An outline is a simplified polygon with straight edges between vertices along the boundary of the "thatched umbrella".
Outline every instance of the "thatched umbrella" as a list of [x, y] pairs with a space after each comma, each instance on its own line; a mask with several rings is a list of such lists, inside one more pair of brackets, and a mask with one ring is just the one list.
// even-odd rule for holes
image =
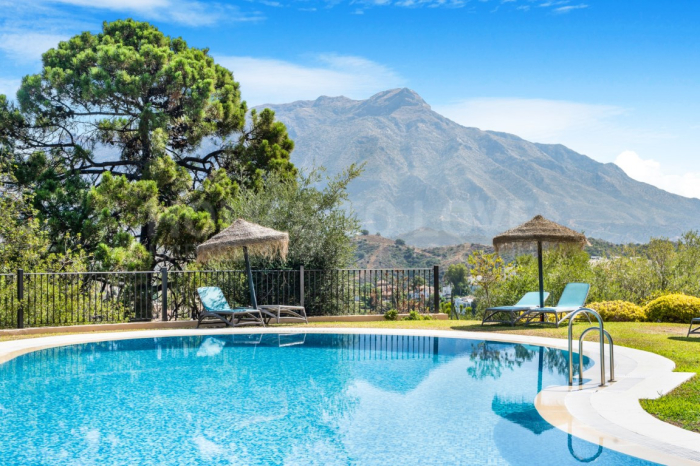
[[587, 241], [584, 235], [571, 229], [548, 220], [538, 214], [537, 216], [519, 226], [509, 230], [493, 238], [493, 244], [496, 251], [506, 246], [511, 246], [523, 243], [536, 243], [538, 256], [540, 307], [544, 307], [544, 291], [543, 274], [542, 253], [543, 243], [565, 243], [577, 245], [583, 247]]
[[[523, 396], [519, 399], [500, 396], [496, 394], [492, 401], [492, 410], [500, 416], [528, 429], [537, 435], [555, 427], [545, 421], [539, 414], [533, 402], [526, 400]], [[537, 394], [542, 391], [544, 362], [544, 346], [539, 346]]]
[[237, 219], [234, 223], [197, 247], [197, 261], [206, 262], [212, 259], [230, 259], [240, 257], [240, 252], [243, 252], [250, 291], [251, 306], [257, 309], [257, 303], [249, 257], [249, 253], [269, 257], [278, 256], [285, 259], [288, 249], [289, 236], [287, 232], [282, 232], [240, 219]]

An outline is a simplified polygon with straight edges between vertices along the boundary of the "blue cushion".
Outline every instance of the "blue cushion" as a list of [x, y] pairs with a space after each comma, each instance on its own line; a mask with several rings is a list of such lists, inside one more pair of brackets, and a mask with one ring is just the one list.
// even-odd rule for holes
[[201, 301], [205, 309], [210, 312], [215, 312], [234, 311], [229, 305], [222, 291], [219, 287], [201, 287], [197, 289]]
[[[531, 307], [535, 306], [539, 307], [540, 303], [539, 296], [539, 292], [528, 292], [516, 303], [515, 307]], [[549, 292], [544, 292], [544, 301], [546, 301], [549, 296]]]
[[556, 306], [558, 308], [579, 308], [585, 305], [590, 286], [589, 284], [583, 283], [568, 283], [566, 286]]
[[[491, 307], [486, 310], [517, 311], [521, 311], [528, 310], [535, 307], [539, 307], [539, 292], [528, 292], [513, 306], [507, 306]], [[549, 292], [544, 292], [544, 300], [546, 301], [549, 295]]]

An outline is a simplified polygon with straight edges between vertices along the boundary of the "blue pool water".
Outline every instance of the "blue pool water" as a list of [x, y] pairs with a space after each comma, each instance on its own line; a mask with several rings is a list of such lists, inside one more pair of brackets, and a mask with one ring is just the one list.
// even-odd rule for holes
[[59, 347], [27, 354], [0, 365], [0, 464], [158, 465], [165, 464], [259, 465], [434, 465], [485, 464], [564, 465], [585, 462], [603, 465], [633, 465], [652, 464], [572, 437], [552, 427], [537, 414], [532, 401], [540, 387], [566, 384], [566, 352], [541, 347], [458, 339], [404, 336], [303, 334], [295, 335], [249, 334], [127, 340]]

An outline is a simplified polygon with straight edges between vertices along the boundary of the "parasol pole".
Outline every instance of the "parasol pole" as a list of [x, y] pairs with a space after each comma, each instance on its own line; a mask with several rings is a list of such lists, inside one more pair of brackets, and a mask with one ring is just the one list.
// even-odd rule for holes
[[243, 246], [245, 262], [246, 271], [249, 285], [251, 305], [252, 308], [257, 309], [257, 303], [252, 273], [247, 246]]
[[539, 282], [539, 286], [540, 308], [544, 307], [544, 292], [543, 273], [542, 242], [538, 240], [537, 244], [538, 262]]
[[[544, 293], [543, 270], [542, 245], [542, 241], [537, 242], [538, 261], [539, 283], [539, 294], [540, 308], [544, 308]], [[544, 321], [544, 313], [540, 316], [542, 321]]]
[[542, 375], [543, 367], [544, 347], [540, 345], [539, 350], [538, 372], [538, 377], [537, 394], [539, 394], [542, 390], [542, 383], [543, 373]]

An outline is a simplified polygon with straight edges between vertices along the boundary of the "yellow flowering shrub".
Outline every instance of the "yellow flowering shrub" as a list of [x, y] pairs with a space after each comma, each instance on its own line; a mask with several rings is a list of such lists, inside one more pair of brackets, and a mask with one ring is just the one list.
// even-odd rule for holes
[[600, 314], [604, 321], [611, 322], [641, 322], [646, 320], [646, 314], [643, 308], [633, 303], [620, 300], [608, 301], [592, 303], [588, 306]]
[[694, 317], [700, 317], [700, 298], [681, 294], [669, 294], [658, 298], [648, 303], [645, 307], [648, 320], [652, 322], [664, 322], [687, 323]]

